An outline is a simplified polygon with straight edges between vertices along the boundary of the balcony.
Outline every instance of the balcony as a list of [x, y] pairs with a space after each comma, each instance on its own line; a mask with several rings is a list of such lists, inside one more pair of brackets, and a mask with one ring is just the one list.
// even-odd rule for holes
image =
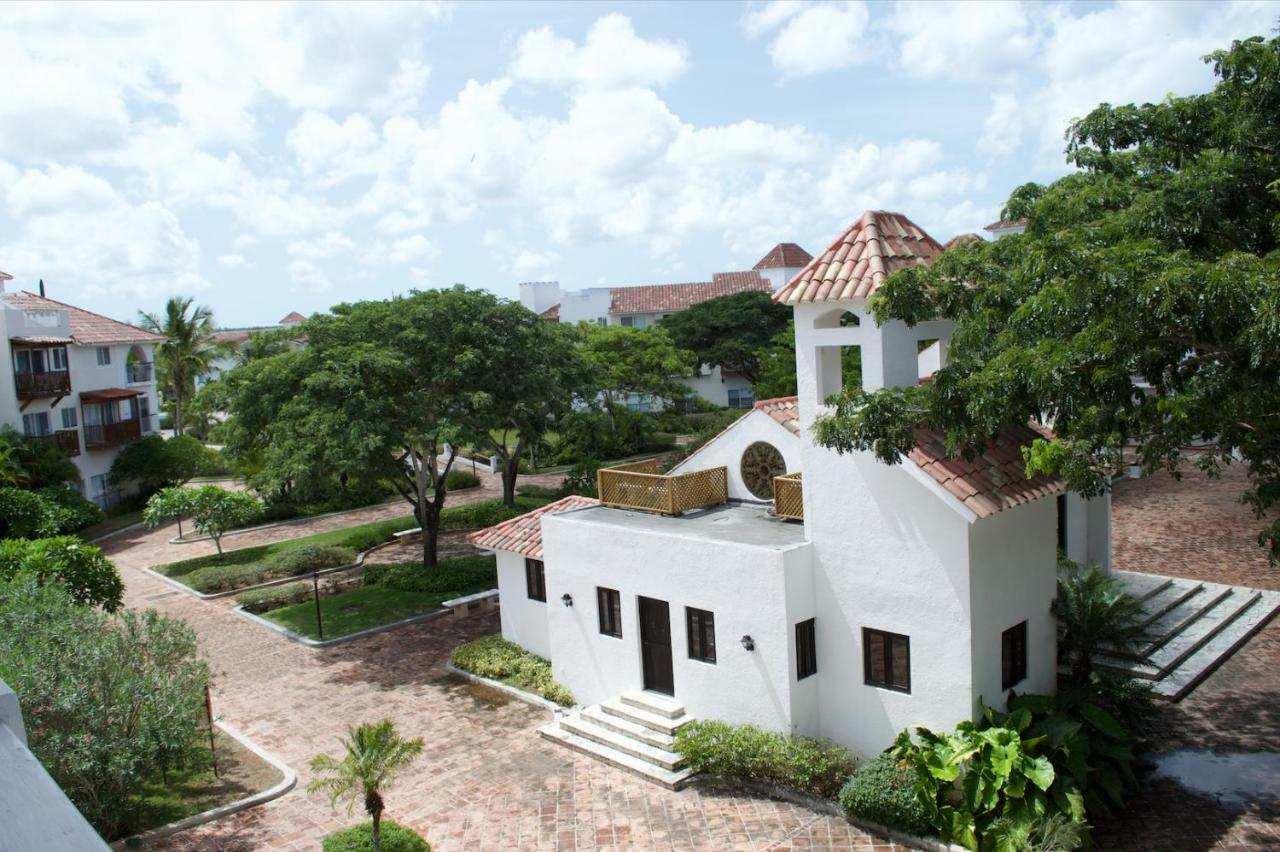
[[15, 383], [19, 399], [33, 399], [43, 397], [59, 397], [69, 395], [71, 386], [69, 371], [60, 371], [36, 372], [15, 372]]
[[70, 457], [79, 456], [81, 451], [78, 432], [72, 428], [68, 430], [59, 430], [49, 434], [37, 436], [42, 440], [63, 450]]
[[127, 382], [130, 384], [149, 383], [152, 381], [154, 374], [154, 366], [152, 362], [137, 362], [126, 365]]
[[657, 459], [649, 459], [598, 470], [597, 476], [598, 494], [603, 505], [615, 508], [633, 509], [676, 517], [687, 511], [726, 503], [728, 499], [728, 468], [723, 466], [672, 476], [657, 474]]
[[86, 449], [103, 449], [123, 446], [141, 439], [142, 433], [141, 422], [137, 419], [129, 419], [107, 424], [93, 425], [83, 425]]
[[790, 520], [803, 521], [804, 516], [802, 490], [802, 476], [800, 471], [774, 477], [774, 514], [779, 517]]

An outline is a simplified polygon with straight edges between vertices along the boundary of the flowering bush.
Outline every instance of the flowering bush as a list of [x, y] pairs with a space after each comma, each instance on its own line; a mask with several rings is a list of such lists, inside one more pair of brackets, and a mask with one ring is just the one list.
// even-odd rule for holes
[[85, 544], [75, 536], [58, 537], [32, 540], [18, 539], [0, 541], [0, 580], [12, 579], [22, 572], [30, 573], [41, 583], [55, 580], [62, 584], [76, 603], [102, 607], [113, 612], [120, 605], [123, 592], [123, 582], [116, 568], [97, 547]]

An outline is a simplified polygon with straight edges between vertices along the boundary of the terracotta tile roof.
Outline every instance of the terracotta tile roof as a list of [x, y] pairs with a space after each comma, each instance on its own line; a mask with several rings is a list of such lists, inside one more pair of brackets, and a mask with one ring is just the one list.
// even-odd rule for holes
[[79, 396], [82, 401], [105, 401], [126, 399], [142, 395], [142, 391], [133, 389], [115, 388], [107, 388], [81, 392]]
[[543, 311], [540, 315], [542, 318], [558, 322], [560, 314], [560, 304], [558, 303]]
[[1036, 438], [1050, 436], [1050, 432], [1040, 427], [1027, 426], [1005, 430], [973, 461], [947, 457], [944, 433], [933, 429], [919, 428], [915, 431], [916, 444], [907, 457], [980, 518], [1047, 496], [1060, 494], [1066, 489], [1059, 479], [1043, 475], [1027, 478], [1021, 448]]
[[282, 326], [299, 324], [305, 322], [306, 318], [305, 316], [296, 311], [292, 311], [278, 322]]
[[989, 231], [999, 230], [1017, 227], [1023, 227], [1027, 224], [1025, 219], [1009, 220], [999, 219], [985, 226], [982, 230]]
[[66, 344], [75, 342], [72, 338], [68, 337], [50, 336], [16, 336], [9, 339], [11, 343], [38, 345], [61, 344]]
[[28, 310], [55, 310], [66, 311], [69, 315], [72, 339], [78, 345], [97, 345], [119, 343], [153, 343], [162, 341], [164, 337], [144, 330], [138, 327], [60, 302], [24, 291], [5, 295], [4, 300], [15, 307]]
[[943, 250], [947, 250], [959, 245], [984, 241], [982, 237], [975, 233], [962, 233], [953, 237], [943, 244]]
[[599, 501], [595, 498], [575, 495], [572, 495], [491, 527], [467, 535], [467, 541], [480, 548], [509, 551], [534, 559], [541, 559], [543, 555], [541, 520], [543, 516], [585, 507], [598, 505]]
[[12, 280], [13, 276], [5, 272], [0, 271], [0, 282], [6, 281], [8, 280]]
[[716, 298], [749, 291], [771, 292], [769, 282], [754, 271], [714, 273], [712, 282], [631, 286], [611, 288], [610, 314], [673, 312], [683, 310], [693, 305]]
[[776, 302], [792, 305], [805, 302], [826, 302], [867, 297], [874, 293], [890, 273], [909, 266], [925, 264], [942, 251], [941, 245], [903, 215], [884, 211], [867, 211], [820, 255], [812, 261], [773, 297]]
[[812, 256], [797, 243], [780, 243], [771, 249], [753, 268], [755, 270], [775, 268], [788, 268], [801, 267], [812, 261]]
[[252, 333], [246, 330], [231, 330], [227, 331], [218, 331], [213, 334], [215, 340], [226, 343], [236, 344], [240, 344], [248, 341]]
[[793, 434], [798, 435], [800, 431], [798, 401], [798, 397], [793, 396], [756, 401], [754, 408], [763, 411]]

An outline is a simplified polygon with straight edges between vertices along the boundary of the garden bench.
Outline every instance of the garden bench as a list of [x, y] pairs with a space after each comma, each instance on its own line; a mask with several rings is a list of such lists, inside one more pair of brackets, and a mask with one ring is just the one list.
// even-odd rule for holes
[[462, 618], [477, 610], [489, 610], [499, 597], [499, 589], [492, 589], [441, 602], [443, 606], [451, 608], [454, 618]]
[[393, 532], [393, 537], [397, 542], [401, 543], [409, 541], [421, 535], [423, 529], [419, 528], [414, 528], [394, 533]]

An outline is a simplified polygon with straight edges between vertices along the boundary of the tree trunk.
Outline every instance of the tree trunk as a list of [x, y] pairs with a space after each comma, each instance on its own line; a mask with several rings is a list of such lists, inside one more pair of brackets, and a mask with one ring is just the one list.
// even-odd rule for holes
[[380, 824], [381, 816], [384, 810], [384, 805], [380, 794], [376, 792], [368, 792], [366, 796], [365, 803], [366, 811], [370, 814], [372, 823], [372, 841], [374, 852], [381, 852], [381, 828]]
[[178, 516], [177, 520], [178, 532], [178, 538], [180, 539], [183, 537], [182, 522], [181, 516]]
[[220, 542], [221, 535], [217, 535], [215, 536], [211, 536], [215, 542], [216, 547], [218, 556], [221, 557], [223, 553]]
[[524, 450], [526, 443], [523, 438], [518, 438], [514, 452], [508, 454], [504, 461], [501, 477], [503, 492], [503, 505], [515, 507], [515, 490], [519, 473], [519, 462]]
[[183, 434], [182, 421], [182, 401], [181, 392], [175, 389], [174, 406], [174, 422], [173, 424], [175, 437]]

